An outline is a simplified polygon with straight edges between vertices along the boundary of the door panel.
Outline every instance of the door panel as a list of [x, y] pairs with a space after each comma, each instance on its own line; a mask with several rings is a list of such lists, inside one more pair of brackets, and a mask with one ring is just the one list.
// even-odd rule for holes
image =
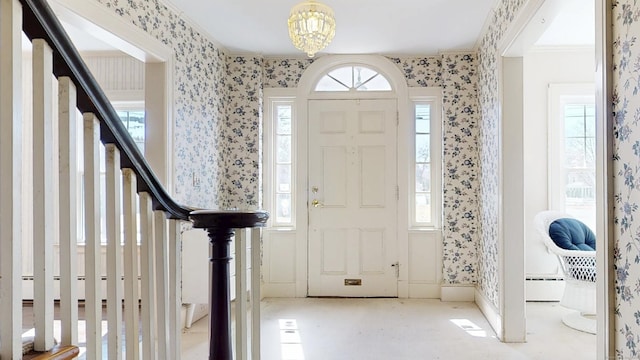
[[397, 260], [396, 240], [397, 204], [396, 144], [397, 106], [395, 100], [310, 100], [309, 108], [309, 296], [397, 296], [397, 277], [395, 264]]

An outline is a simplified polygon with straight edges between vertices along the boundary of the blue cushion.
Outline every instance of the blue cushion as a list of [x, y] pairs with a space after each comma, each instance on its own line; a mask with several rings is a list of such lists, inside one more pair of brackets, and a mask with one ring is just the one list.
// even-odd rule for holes
[[591, 230], [585, 224], [578, 220], [571, 218], [562, 218], [556, 220], [549, 225], [549, 235], [556, 245], [567, 250], [573, 250], [594, 251], [596, 248], [596, 241], [595, 236]]

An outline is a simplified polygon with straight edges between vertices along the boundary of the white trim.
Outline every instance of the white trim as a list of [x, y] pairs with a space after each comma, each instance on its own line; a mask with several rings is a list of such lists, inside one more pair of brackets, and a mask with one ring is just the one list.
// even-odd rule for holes
[[525, 278], [524, 193], [525, 189], [524, 168], [524, 149], [522, 145], [524, 136], [523, 123], [523, 62], [521, 57], [501, 57], [497, 63], [500, 74], [499, 88], [501, 107], [499, 131], [499, 152], [500, 156], [499, 175], [500, 202], [498, 222], [499, 296], [499, 307], [503, 322], [501, 328], [502, 332], [497, 332], [498, 338], [505, 342], [526, 342]]
[[143, 30], [128, 22], [97, 2], [82, 0], [48, 0], [51, 6], [60, 19], [75, 26], [93, 36], [143, 62], [163, 62], [172, 57], [173, 51], [161, 42], [151, 36]]
[[295, 150], [297, 144], [295, 135], [297, 127], [295, 89], [283, 89], [265, 88], [263, 92], [263, 171], [262, 175], [263, 181], [263, 207], [272, 214], [276, 214], [275, 199], [276, 195], [274, 191], [276, 181], [275, 160], [277, 156], [276, 152], [276, 124], [274, 104], [285, 103], [291, 103], [291, 128], [292, 132], [291, 141], [291, 170], [292, 182], [291, 187], [292, 209], [294, 212], [292, 215], [291, 224], [274, 224], [276, 215], [272, 215], [268, 221], [267, 226], [271, 229], [279, 229], [296, 230], [296, 209], [298, 193], [296, 190], [296, 183], [297, 155]]
[[[409, 150], [409, 156], [403, 157], [399, 156], [399, 160], [406, 159], [407, 175], [402, 174], [402, 177], [407, 177], [407, 195], [406, 199], [401, 199], [407, 201], [408, 217], [408, 225], [411, 230], [428, 229], [441, 229], [442, 189], [442, 125], [443, 121], [442, 114], [442, 89], [439, 87], [426, 87], [424, 88], [409, 88], [409, 104], [411, 108], [411, 114], [414, 115], [414, 104], [421, 102], [428, 102], [432, 104], [431, 122], [431, 182], [432, 220], [430, 224], [416, 224], [413, 217], [414, 184], [415, 136], [415, 123], [411, 123], [407, 134], [411, 139], [411, 147]], [[403, 179], [399, 179], [401, 184]]]
[[[307, 206], [308, 182], [307, 165], [308, 151], [307, 147], [308, 127], [308, 99], [347, 98], [382, 98], [397, 97], [398, 115], [400, 119], [409, 119], [412, 112], [409, 107], [409, 100], [406, 79], [401, 70], [386, 57], [375, 55], [328, 55], [319, 58], [308, 67], [300, 79], [296, 93], [298, 126], [296, 134], [298, 144], [296, 153], [298, 157], [296, 186], [300, 195], [304, 192], [305, 196], [299, 196], [296, 202], [298, 225], [297, 231], [296, 264], [296, 297], [307, 297], [308, 277], [307, 263], [308, 249], [308, 210]], [[376, 70], [390, 82], [394, 92], [350, 92], [338, 93], [314, 92], [316, 82], [329, 70], [342, 65], [354, 65], [361, 64]], [[401, 266], [408, 263], [408, 231], [406, 226], [408, 217], [407, 190], [406, 186], [400, 186], [399, 196], [397, 225], [398, 245], [398, 260], [401, 265], [398, 280], [398, 297], [409, 297], [408, 276], [408, 266]], [[408, 184], [406, 177], [408, 169], [398, 161], [398, 184]], [[408, 121], [400, 121], [397, 135], [401, 137], [410, 134], [409, 130]], [[398, 147], [398, 159], [406, 159], [409, 155], [406, 147]], [[403, 179], [401, 174], [405, 174]]]
[[411, 283], [408, 284], [409, 290], [408, 298], [427, 299], [436, 299], [441, 298], [441, 284], [423, 284]]
[[528, 54], [535, 53], [567, 53], [576, 52], [595, 51], [594, 45], [555, 45], [557, 46], [549, 45], [534, 45], [528, 52]]
[[502, 56], [507, 57], [518, 57], [524, 55], [525, 52], [532, 47], [535, 42], [551, 23], [551, 21], [556, 15], [563, 0], [530, 0], [524, 4], [522, 8], [511, 23], [498, 44], [498, 48]]
[[[503, 303], [498, 307], [502, 310], [500, 322], [503, 326], [496, 330], [497, 334], [503, 333], [502, 341], [511, 341], [518, 338], [520, 330], [513, 326], [522, 320], [524, 316], [524, 309], [521, 314], [512, 311], [513, 302], [518, 307], [524, 308], [524, 294], [521, 302], [516, 300], [520, 295], [521, 283], [524, 283], [524, 277], [514, 276], [514, 272], [518, 272], [524, 262], [524, 258], [519, 251], [510, 252], [502, 248], [506, 244], [504, 235], [500, 229], [499, 240], [500, 282], [500, 295], [503, 302], [506, 295], [511, 299], [508, 307]], [[517, 75], [507, 75], [503, 73], [502, 64], [506, 57], [520, 57], [533, 44], [526, 45], [531, 36], [523, 35], [524, 41], [520, 38], [520, 34], [528, 30], [524, 29], [537, 20], [545, 12], [555, 8], [563, 0], [531, 0], [525, 4], [507, 30], [499, 43], [498, 50], [497, 68], [500, 87], [499, 92], [499, 106], [509, 105], [503, 98], [501, 79], [515, 79], [520, 82], [523, 78], [516, 79]], [[599, 271], [603, 270], [598, 277], [598, 285], [601, 290], [599, 299], [600, 309], [607, 314], [600, 315], [598, 325], [601, 330], [609, 329], [608, 337], [604, 336], [605, 331], [598, 331], [598, 346], [599, 358], [605, 358], [604, 354], [613, 355], [613, 341], [614, 337], [611, 308], [604, 299], [609, 299], [613, 296], [610, 282], [608, 281], [606, 263], [611, 250], [607, 245], [607, 236], [599, 231], [597, 237], [600, 242], [599, 250], [604, 249], [605, 254], [598, 250], [598, 257], [604, 261], [599, 262]], [[600, 118], [611, 120], [609, 116], [610, 110], [603, 109], [610, 105], [607, 100], [611, 92], [610, 79], [605, 71], [610, 71], [610, 66], [603, 66], [607, 70], [602, 70], [602, 64], [608, 64], [611, 52], [611, 39], [602, 42], [600, 51], [596, 50], [597, 58], [600, 62], [600, 74], [607, 87], [597, 101], [603, 106], [595, 106], [600, 109]], [[610, 38], [610, 13], [611, 9], [604, 4], [608, 3], [603, 0], [597, 0], [601, 1], [598, 8], [600, 16], [595, 17], [602, 22], [597, 27], [597, 32], [605, 32]], [[602, 193], [597, 195], [602, 200], [598, 206], [600, 210], [598, 227], [610, 225], [605, 219], [607, 212], [604, 208], [612, 208], [608, 204], [612, 201], [609, 190], [607, 194]], [[599, 159], [601, 165], [610, 166], [611, 162], [603, 160], [606, 158], [610, 159], [610, 149], [599, 149]], [[502, 205], [502, 200], [508, 200], [504, 193], [500, 193], [500, 222], [503, 222], [504, 209], [511, 208]], [[611, 137], [605, 137], [607, 129], [599, 128], [597, 134], [597, 144]], [[611, 186], [610, 172], [600, 177], [603, 181], [597, 183], [609, 182], [603, 185], [606, 192]], [[513, 149], [505, 148], [500, 150], [501, 157]], [[521, 245], [519, 241], [510, 238], [509, 247], [515, 242]], [[500, 160], [500, 171], [504, 170], [504, 164]], [[505, 308], [509, 308], [510, 312], [504, 313]], [[502, 190], [503, 183], [499, 186]], [[502, 229], [502, 223], [498, 228]], [[600, 268], [601, 264], [606, 268]], [[604, 13], [609, 15], [604, 17]]]
[[546, 25], [532, 21], [537, 16], [542, 16], [543, 11], [560, 0], [532, 0], [524, 4], [497, 44], [496, 68], [498, 81], [499, 131], [498, 150], [499, 158], [498, 173], [499, 191], [498, 210], [498, 305], [499, 323], [494, 326], [498, 338], [505, 342], [526, 342], [525, 275], [524, 197], [523, 150], [522, 144], [523, 132], [523, 90], [522, 55], [529, 48]]
[[612, 8], [609, 1], [603, 0], [596, 0], [595, 24], [596, 39], [595, 43], [596, 81], [596, 114], [597, 154], [596, 175], [598, 180], [596, 184], [597, 222], [596, 245], [598, 250], [596, 254], [597, 272], [596, 292], [597, 296], [597, 359], [614, 358], [616, 345], [615, 312], [616, 297], [615, 286], [615, 275], [613, 267], [614, 240], [615, 238], [612, 212], [614, 208], [613, 153], [613, 145], [615, 138], [612, 133], [613, 129], [612, 105], [613, 83], [612, 67], [613, 55], [613, 23]]
[[475, 291], [475, 302], [497, 335], [498, 334], [502, 333], [502, 326], [503, 320], [501, 317], [499, 312], [491, 303], [477, 288]]
[[446, 302], [471, 302], [475, 300], [475, 294], [476, 290], [474, 286], [468, 286], [460, 285], [462, 286], [450, 285], [441, 285], [441, 301]]
[[124, 20], [102, 5], [96, 2], [83, 0], [48, 0], [50, 4], [60, 19], [71, 24], [127, 54], [145, 63], [145, 112], [153, 115], [148, 118], [166, 119], [166, 122], [159, 127], [151, 129], [149, 121], [146, 124], [145, 149], [164, 149], [163, 153], [149, 152], [145, 155], [152, 168], [169, 194], [174, 194], [173, 186], [175, 174], [175, 154], [173, 142], [173, 137], [175, 125], [174, 102], [174, 50], [153, 37], [143, 30]]
[[[163, 3], [167, 8], [175, 13], [178, 17], [182, 19], [191, 27], [195, 30], [203, 37], [210, 41], [215, 47], [226, 52], [230, 51], [224, 46], [216, 39], [212, 37], [210, 33], [201, 26], [200, 26], [198, 22], [189, 17], [185, 12], [180, 9], [174, 4], [175, 0], [164, 0]], [[259, 56], [254, 53], [253, 56]]]

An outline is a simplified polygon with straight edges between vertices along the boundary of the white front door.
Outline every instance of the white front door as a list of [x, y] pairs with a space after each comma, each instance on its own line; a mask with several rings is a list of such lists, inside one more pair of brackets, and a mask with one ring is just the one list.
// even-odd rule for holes
[[397, 291], [397, 155], [396, 137], [397, 129], [397, 105], [395, 100], [309, 100], [309, 175], [308, 194], [309, 216], [309, 289], [308, 296], [381, 297], [397, 297]]

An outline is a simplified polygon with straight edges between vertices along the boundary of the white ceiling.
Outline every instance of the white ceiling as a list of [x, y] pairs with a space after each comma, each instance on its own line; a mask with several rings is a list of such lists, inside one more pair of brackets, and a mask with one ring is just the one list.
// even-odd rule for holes
[[581, 46], [594, 45], [595, 41], [595, 2], [592, 0], [561, 0], [555, 16], [549, 24], [547, 29], [540, 37], [535, 45], [550, 46], [575, 45]]
[[[337, 54], [362, 54], [434, 55], [442, 51], [469, 50], [473, 49], [487, 17], [496, 0], [319, 0], [334, 9], [337, 24], [335, 38], [323, 52]], [[294, 48], [288, 36], [287, 21], [291, 7], [303, 0], [168, 0], [173, 7], [190, 19], [230, 51], [236, 53], [259, 53], [265, 55], [304, 55]]]
[[[392, 5], [391, 0], [321, 0], [335, 10], [337, 28], [334, 40], [323, 52], [335, 54], [435, 55], [440, 52], [473, 50], [496, 0], [395, 0]], [[291, 45], [286, 26], [290, 8], [301, 0], [167, 0], [170, 6], [212, 39], [233, 53], [254, 53], [266, 55], [306, 56]], [[589, 45], [594, 43], [594, 9], [593, 0], [546, 0], [551, 3], [558, 3], [553, 18], [547, 19], [548, 29], [535, 44], [543, 46], [578, 45]], [[84, 51], [96, 51], [113, 50], [110, 46], [63, 22], [78, 48]]]

